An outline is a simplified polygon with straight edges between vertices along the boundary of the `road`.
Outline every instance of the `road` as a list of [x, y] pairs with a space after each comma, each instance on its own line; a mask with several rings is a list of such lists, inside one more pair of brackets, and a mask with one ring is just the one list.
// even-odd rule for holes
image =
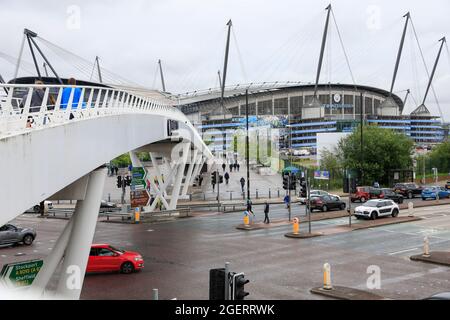
[[[392, 299], [421, 299], [437, 292], [448, 291], [450, 287], [450, 268], [410, 261], [408, 256], [420, 253], [424, 236], [429, 235], [432, 250], [450, 250], [450, 205], [422, 208], [417, 214], [425, 219], [420, 221], [356, 231], [310, 239], [288, 239], [283, 235], [291, 230], [289, 226], [247, 232], [234, 229], [241, 219], [241, 213], [213, 214], [163, 223], [134, 225], [99, 222], [95, 234], [95, 243], [105, 243], [142, 253], [146, 262], [145, 270], [131, 275], [109, 274], [86, 275], [81, 299], [151, 299], [152, 289], [158, 287], [160, 299], [208, 299], [209, 269], [222, 267], [227, 260], [231, 263], [231, 270], [245, 273], [251, 282], [245, 287], [250, 293], [249, 299], [324, 299], [308, 292], [310, 288], [320, 285], [322, 280], [322, 267], [325, 262], [331, 263], [333, 283], [366, 290], [367, 268], [372, 265], [380, 266], [382, 285], [376, 293]], [[36, 227], [39, 236], [31, 247], [17, 246], [0, 249], [0, 256], [2, 263], [45, 257], [54, 246], [58, 235], [65, 225], [66, 220], [41, 219], [31, 215], [23, 215], [13, 222], [19, 225]], [[349, 222], [346, 217], [313, 223], [313, 231]], [[300, 229], [305, 230], [307, 225], [303, 224]]]

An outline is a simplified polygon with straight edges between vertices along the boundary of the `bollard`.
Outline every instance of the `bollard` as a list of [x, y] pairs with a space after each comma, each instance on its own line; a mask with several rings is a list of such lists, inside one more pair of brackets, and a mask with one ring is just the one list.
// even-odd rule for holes
[[140, 221], [140, 208], [138, 207], [136, 208], [135, 209], [135, 215], [134, 213], [135, 222], [137, 225]]
[[256, 199], [258, 199], [258, 189], [256, 189]]
[[413, 202], [409, 202], [408, 205], [408, 216], [410, 217], [414, 217], [414, 206]]
[[329, 264], [330, 263], [325, 263], [323, 267], [323, 289], [326, 290], [330, 290], [332, 289], [331, 280], [331, 268]]
[[230, 191], [230, 202], [232, 199], [232, 191]]
[[249, 216], [247, 215], [245, 215], [243, 219], [244, 223], [245, 226], [249, 226]]
[[111, 196], [109, 192], [108, 195], [108, 202], [111, 202]]
[[192, 193], [190, 193], [189, 196], [189, 201], [192, 201]]
[[424, 251], [422, 256], [425, 257], [430, 257], [429, 248], [429, 240], [427, 236], [424, 239]]
[[299, 225], [300, 221], [299, 218], [295, 217], [293, 220], [293, 234], [299, 234]]
[[269, 187], [269, 199], [271, 199], [271, 189]]
[[159, 300], [158, 289], [153, 289], [153, 300]]
[[436, 193], [436, 199], [438, 203], [439, 201], [439, 190], [437, 190]]
[[278, 189], [277, 192], [277, 197], [280, 198], [280, 189]]
[[203, 193], [204, 202], [206, 199], [206, 195], [207, 194]]

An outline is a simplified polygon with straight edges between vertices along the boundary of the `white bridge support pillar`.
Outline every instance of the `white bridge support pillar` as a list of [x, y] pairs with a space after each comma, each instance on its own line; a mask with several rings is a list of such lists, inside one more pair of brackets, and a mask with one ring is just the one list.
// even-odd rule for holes
[[78, 200], [72, 218], [73, 222], [72, 231], [66, 248], [59, 281], [56, 293], [58, 298], [67, 299], [79, 299], [84, 279], [91, 246], [95, 231], [107, 170], [105, 168], [101, 168], [90, 173], [84, 200]]
[[182, 152], [182, 156], [178, 159], [172, 159], [172, 161], [176, 161], [177, 165], [177, 170], [175, 178], [174, 185], [172, 191], [171, 200], [169, 206], [169, 210], [175, 210], [176, 208], [180, 193], [181, 184], [184, 173], [184, 170], [186, 165], [187, 159], [190, 149], [190, 143], [183, 143], [181, 144]]
[[189, 155], [190, 161], [187, 173], [186, 174], [185, 180], [182, 191], [182, 196], [186, 196], [188, 189], [191, 184], [191, 178], [195, 167], [196, 167], [197, 154], [197, 150], [195, 147], [191, 155]]

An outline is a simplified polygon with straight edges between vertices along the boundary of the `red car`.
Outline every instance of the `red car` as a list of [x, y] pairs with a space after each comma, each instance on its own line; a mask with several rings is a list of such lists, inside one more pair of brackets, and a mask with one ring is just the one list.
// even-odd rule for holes
[[384, 194], [381, 189], [366, 186], [364, 187], [357, 187], [356, 189], [356, 193], [351, 194], [351, 201], [354, 202], [359, 201], [362, 203], [366, 202], [367, 200], [374, 199], [382, 199], [384, 198]]
[[97, 272], [120, 271], [121, 273], [128, 274], [141, 269], [144, 267], [144, 261], [142, 257], [139, 253], [128, 251], [124, 251], [113, 247], [107, 244], [93, 244], [91, 248], [86, 272]]

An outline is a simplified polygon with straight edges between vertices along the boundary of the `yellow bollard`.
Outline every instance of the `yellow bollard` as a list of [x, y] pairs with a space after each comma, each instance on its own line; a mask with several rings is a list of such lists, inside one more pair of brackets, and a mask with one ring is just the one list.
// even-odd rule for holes
[[323, 267], [323, 289], [327, 290], [331, 290], [332, 289], [331, 280], [331, 268], [329, 264], [327, 263], [325, 263]]
[[134, 217], [135, 219], [135, 223], [139, 223], [140, 221], [140, 208], [135, 208], [135, 213]]
[[245, 215], [243, 219], [244, 223], [244, 225], [248, 226], [249, 224], [249, 216], [247, 215]]
[[293, 234], [297, 234], [295, 235], [299, 234], [299, 222], [300, 224], [299, 217], [298, 219], [297, 217], [293, 219]]

